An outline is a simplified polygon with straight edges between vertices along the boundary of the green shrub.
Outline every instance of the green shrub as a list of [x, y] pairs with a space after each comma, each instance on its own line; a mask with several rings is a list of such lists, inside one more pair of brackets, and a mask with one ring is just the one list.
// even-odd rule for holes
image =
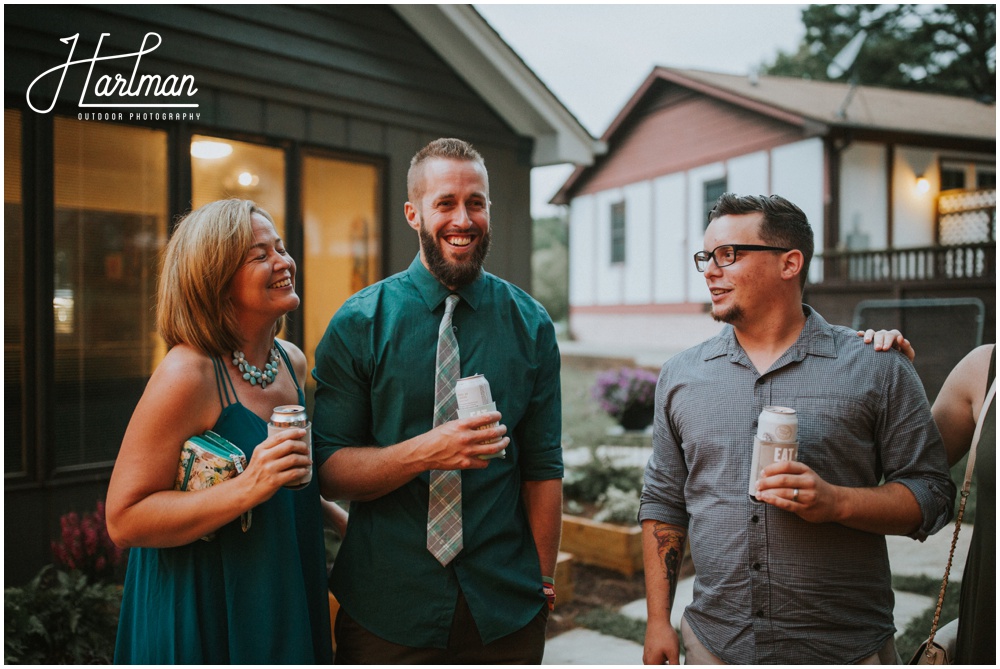
[[636, 523], [640, 504], [639, 492], [635, 490], [623, 491], [611, 485], [599, 499], [600, 510], [594, 516], [595, 521], [614, 523]]
[[5, 588], [4, 617], [5, 635], [4, 664], [84, 664], [111, 663], [113, 657], [122, 589], [116, 585], [89, 583], [86, 576], [77, 571], [65, 572], [48, 565], [24, 588]]
[[589, 462], [581, 466], [566, 470], [564, 481], [564, 494], [567, 498], [588, 503], [595, 503], [612, 487], [622, 492], [640, 491], [642, 487], [643, 467], [615, 467], [605, 459], [593, 457]]

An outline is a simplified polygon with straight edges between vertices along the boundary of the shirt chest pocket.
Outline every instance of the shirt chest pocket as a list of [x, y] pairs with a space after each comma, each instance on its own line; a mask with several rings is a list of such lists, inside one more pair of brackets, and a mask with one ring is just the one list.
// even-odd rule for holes
[[876, 443], [877, 413], [870, 404], [859, 398], [836, 394], [816, 394], [796, 396], [785, 405], [796, 409], [798, 420], [798, 460], [809, 466], [828, 482], [841, 485], [852, 484], [857, 486], [859, 476], [872, 485], [878, 484], [871, 476], [878, 468], [878, 451]]

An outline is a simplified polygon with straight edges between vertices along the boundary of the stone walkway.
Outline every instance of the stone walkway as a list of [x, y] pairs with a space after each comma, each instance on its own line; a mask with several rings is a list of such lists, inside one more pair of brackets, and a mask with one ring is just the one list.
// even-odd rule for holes
[[[591, 630], [576, 628], [547, 641], [543, 664], [569, 665], [574, 664], [603, 665], [625, 665], [642, 664], [642, 646], [638, 643], [604, 635]], [[892, 571], [897, 575], [924, 575], [939, 579], [943, 574], [953, 532], [953, 525], [949, 525], [921, 544], [904, 537], [886, 537]], [[897, 628], [897, 636], [903, 632], [912, 618], [921, 614], [935, 603], [935, 599], [906, 592], [895, 591], [894, 621]], [[684, 608], [690, 603], [693, 593], [693, 578], [679, 582], [672, 614], [672, 622], [677, 628]], [[952, 571], [952, 579], [960, 580], [972, 533], [972, 526], [963, 526]], [[638, 600], [622, 607], [621, 613], [643, 621], [646, 617], [645, 600]]]

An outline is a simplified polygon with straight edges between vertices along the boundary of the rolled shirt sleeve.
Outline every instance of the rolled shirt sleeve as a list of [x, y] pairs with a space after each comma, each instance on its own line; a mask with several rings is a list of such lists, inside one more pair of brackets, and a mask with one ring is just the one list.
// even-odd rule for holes
[[883, 379], [882, 386], [885, 390], [877, 437], [881, 455], [885, 482], [901, 483], [912, 492], [921, 508], [923, 522], [909, 537], [922, 541], [942, 528], [951, 519], [956, 489], [950, 476], [943, 442], [930, 410], [923, 387], [914, 367], [894, 353], [885, 360], [877, 359]]
[[684, 497], [684, 486], [687, 476], [687, 467], [680, 441], [674, 430], [670, 417], [670, 395], [678, 390], [672, 383], [670, 367], [664, 364], [659, 375], [656, 390], [652, 443], [653, 452], [647, 463], [644, 473], [644, 483], [640, 498], [639, 522], [646, 520], [655, 520], [686, 528], [689, 520]]
[[562, 413], [560, 375], [561, 359], [552, 322], [546, 317], [538, 326], [538, 332], [535, 338], [537, 345], [535, 357], [537, 370], [528, 405], [520, 422], [515, 430], [517, 440], [523, 447], [520, 465], [522, 480], [527, 481], [549, 480], [563, 477], [563, 467], [561, 437], [561, 423]]
[[316, 382], [312, 434], [316, 462], [321, 465], [339, 448], [374, 444], [371, 423], [372, 410], [370, 386], [371, 375], [368, 324], [359, 310], [343, 309], [334, 316], [316, 350], [313, 377]]

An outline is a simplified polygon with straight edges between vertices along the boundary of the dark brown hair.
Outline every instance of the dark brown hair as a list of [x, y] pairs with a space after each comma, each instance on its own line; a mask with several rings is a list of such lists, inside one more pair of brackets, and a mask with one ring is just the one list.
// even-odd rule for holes
[[814, 251], [813, 231], [803, 211], [790, 201], [778, 195], [740, 196], [733, 193], [725, 193], [719, 197], [709, 215], [709, 222], [726, 215], [741, 215], [761, 212], [763, 216], [759, 231], [761, 238], [766, 244], [798, 250], [803, 254], [804, 261], [800, 274], [800, 282], [803, 287], [807, 280], [809, 268]]

